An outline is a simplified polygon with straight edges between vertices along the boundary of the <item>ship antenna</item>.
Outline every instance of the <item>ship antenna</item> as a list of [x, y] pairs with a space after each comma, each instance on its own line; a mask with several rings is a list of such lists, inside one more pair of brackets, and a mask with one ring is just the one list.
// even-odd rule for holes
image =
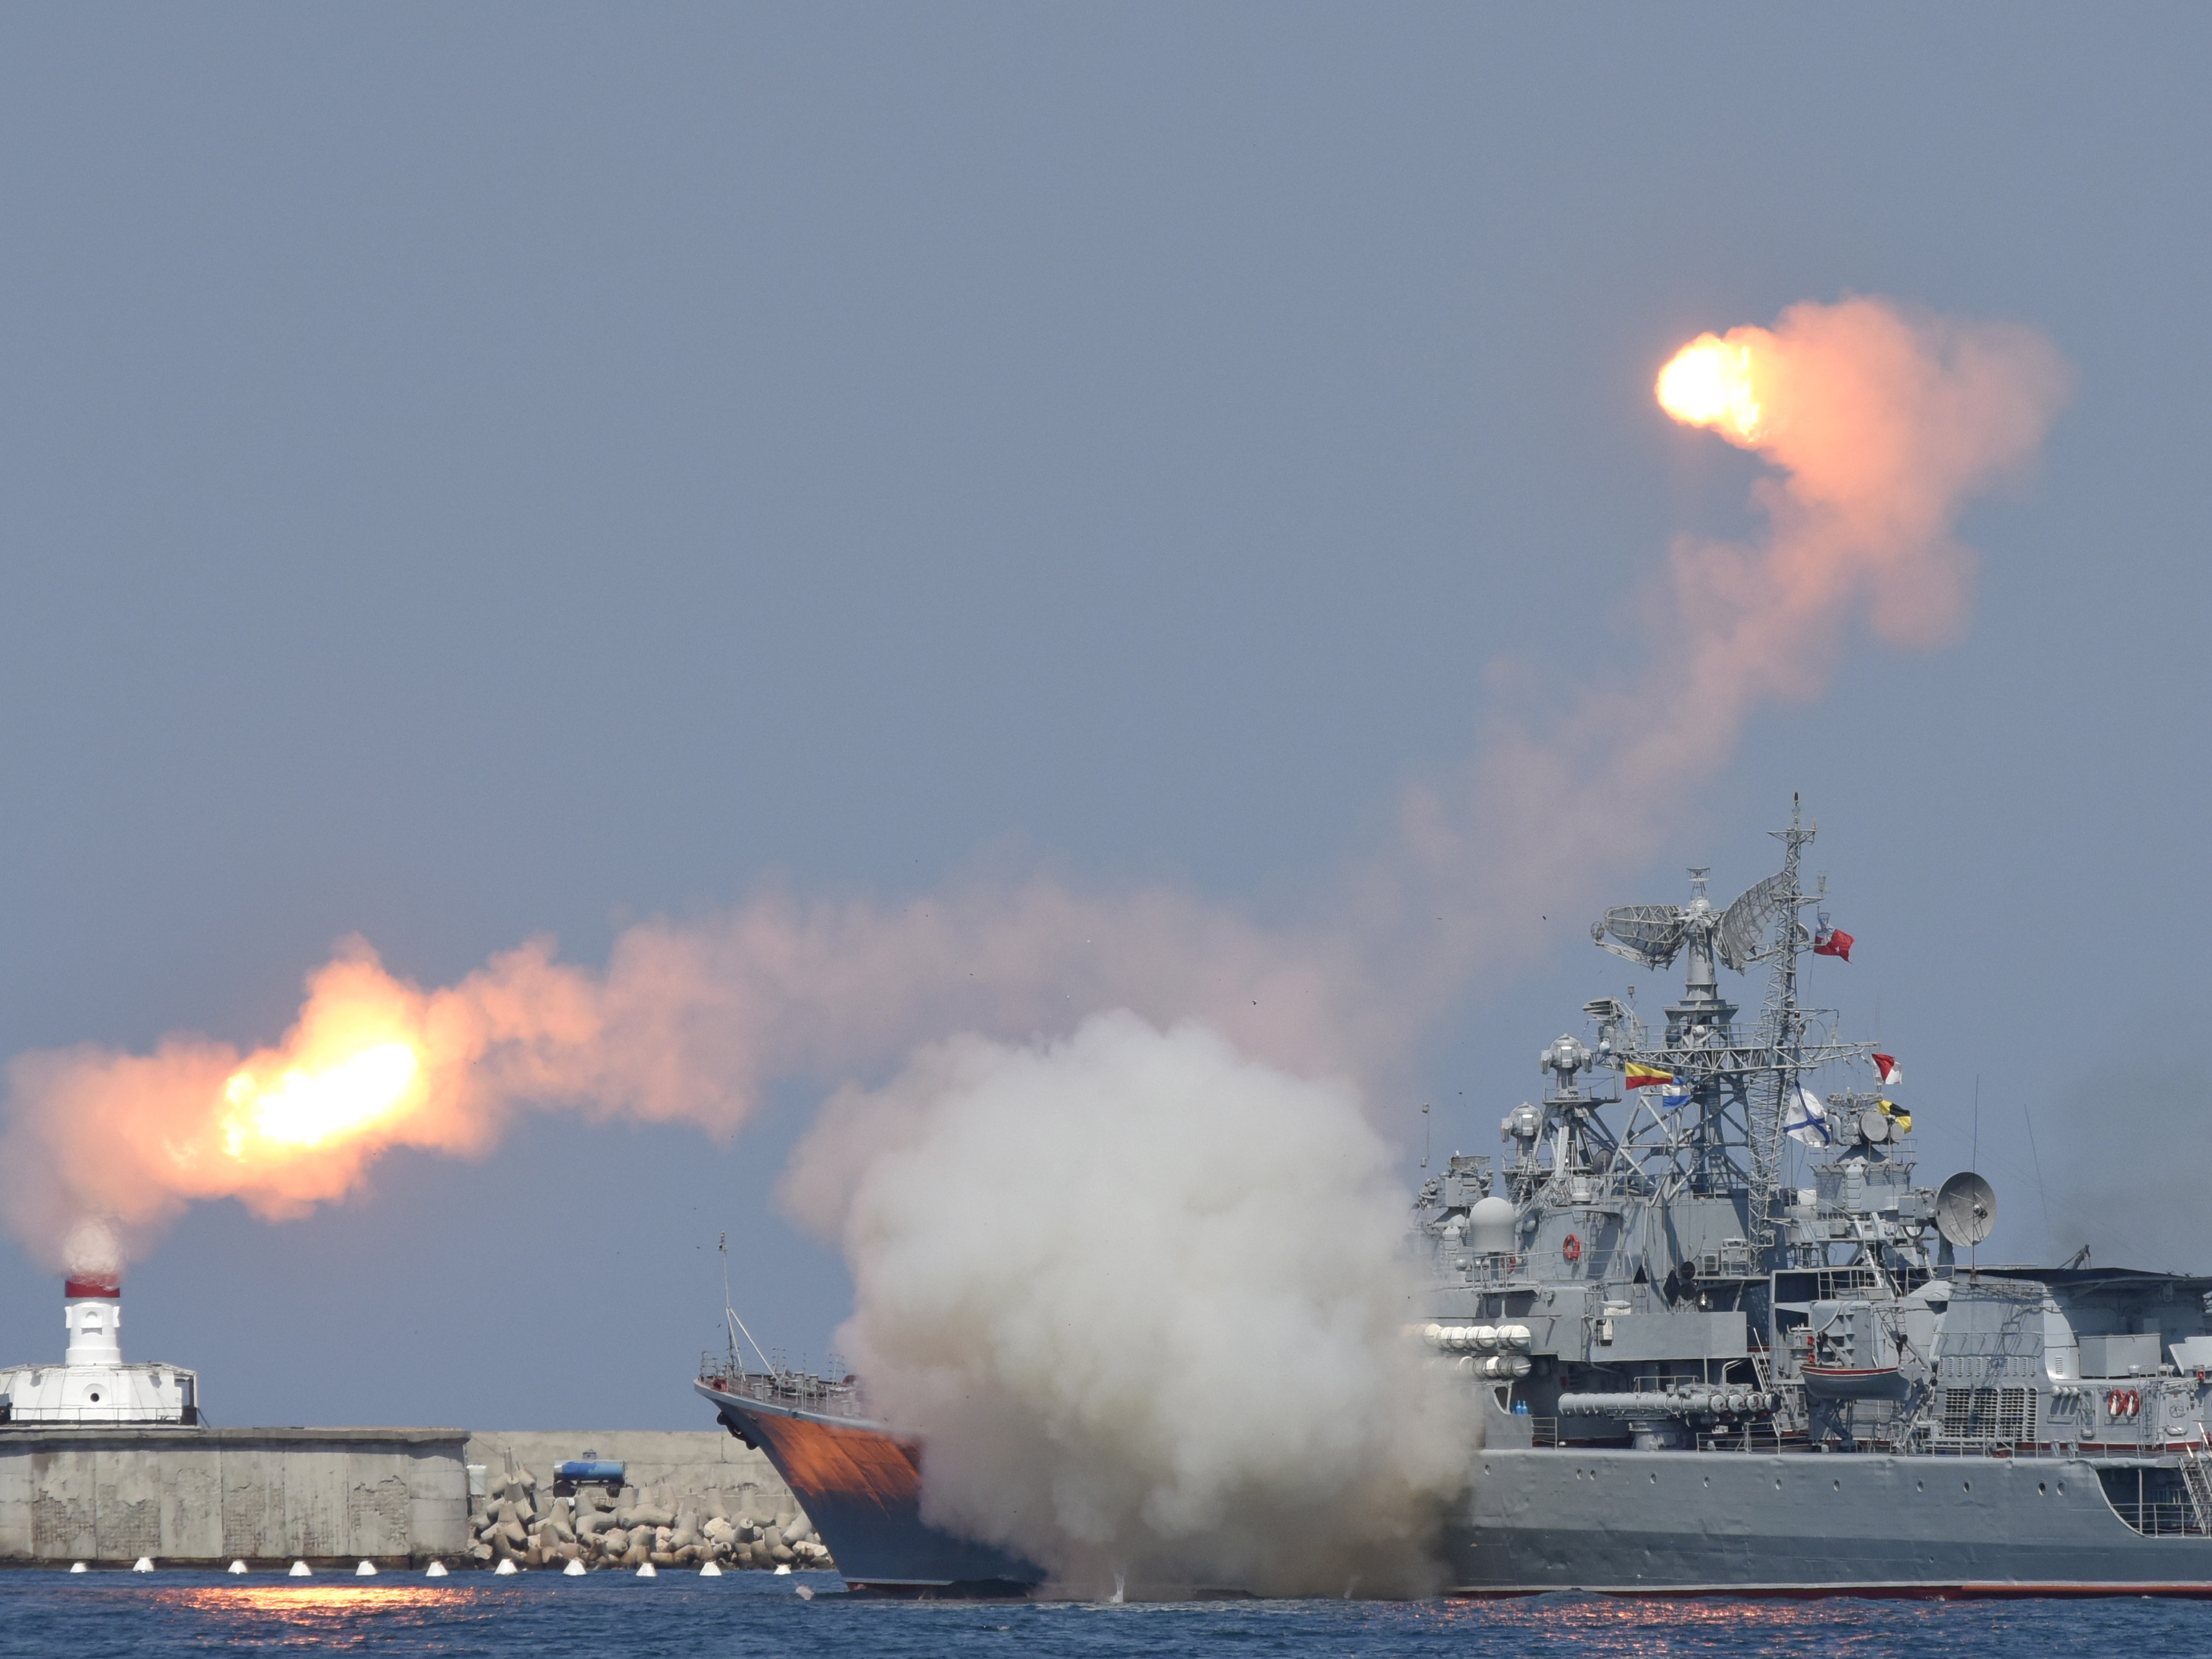
[[718, 1249], [721, 1257], [725, 1293], [726, 1327], [728, 1330], [730, 1348], [733, 1358], [738, 1354], [738, 1334], [741, 1333], [770, 1376], [778, 1374], [778, 1369], [769, 1359], [735, 1311], [731, 1298], [729, 1287], [726, 1231], [720, 1235]]
[[2047, 1240], [2051, 1242], [2045, 1248], [2055, 1247], [2055, 1237], [2050, 1218], [2047, 1194], [2033, 1130], [2032, 1113], [2023, 1096], [2022, 1105], [2023, 1118], [2030, 1144]]
[[[1978, 1166], [1978, 1120], [1979, 1077], [1978, 1072], [1974, 1078], [1970, 1153], [1970, 1167]], [[1978, 1236], [1970, 1249], [1970, 1283], [1978, 1282], [1978, 1257], [1979, 1239]]]

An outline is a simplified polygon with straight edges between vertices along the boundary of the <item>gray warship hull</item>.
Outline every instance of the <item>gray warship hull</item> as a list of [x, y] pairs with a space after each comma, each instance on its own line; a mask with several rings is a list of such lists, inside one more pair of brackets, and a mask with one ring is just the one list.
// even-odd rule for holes
[[1920, 1455], [1643, 1452], [1624, 1449], [1546, 1448], [1481, 1452], [1471, 1501], [1445, 1539], [1453, 1593], [1469, 1596], [1551, 1593], [2019, 1596], [2156, 1594], [2212, 1596], [2212, 1537], [2147, 1535], [2124, 1520], [2106, 1491], [2116, 1471], [2076, 1457], [1950, 1458]]

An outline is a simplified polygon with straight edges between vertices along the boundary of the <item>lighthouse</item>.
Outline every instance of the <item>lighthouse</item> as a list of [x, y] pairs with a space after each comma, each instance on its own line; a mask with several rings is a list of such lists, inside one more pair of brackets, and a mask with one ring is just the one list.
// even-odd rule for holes
[[163, 1364], [125, 1364], [120, 1346], [121, 1277], [113, 1273], [82, 1272], [68, 1278], [64, 1289], [64, 1320], [68, 1341], [58, 1365], [18, 1365], [0, 1370], [0, 1419], [9, 1423], [173, 1425], [190, 1425], [198, 1422], [197, 1375], [189, 1370]]

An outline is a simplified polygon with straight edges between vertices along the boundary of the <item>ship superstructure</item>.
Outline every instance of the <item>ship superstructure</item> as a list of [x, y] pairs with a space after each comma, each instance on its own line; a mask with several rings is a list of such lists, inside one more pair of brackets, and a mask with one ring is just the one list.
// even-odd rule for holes
[[[1653, 970], [1685, 963], [1683, 993], [1650, 1025], [1623, 997], [1587, 1002], [1585, 1035], [1563, 1034], [1540, 1053], [1541, 1095], [1504, 1115], [1503, 1158], [1455, 1155], [1419, 1194], [1414, 1224], [1433, 1267], [1423, 1334], [1480, 1395], [1487, 1434], [1447, 1547], [1454, 1587], [1472, 1594], [1559, 1590], [1927, 1593], [2212, 1593], [2209, 1278], [2103, 1268], [1977, 1267], [1972, 1255], [1994, 1222], [1995, 1194], [1971, 1172], [1933, 1189], [1915, 1183], [1911, 1113], [1893, 1096], [1894, 1060], [1836, 1035], [1834, 1016], [1800, 1001], [1801, 957], [1848, 952], [1849, 937], [1809, 924], [1826, 895], [1802, 890], [1799, 865], [1815, 833], [1792, 815], [1780, 872], [1717, 908], [1695, 869], [1688, 903], [1615, 907], [1592, 930], [1600, 946]], [[1718, 969], [1765, 972], [1764, 1000], [1750, 1020], [1723, 994]]]

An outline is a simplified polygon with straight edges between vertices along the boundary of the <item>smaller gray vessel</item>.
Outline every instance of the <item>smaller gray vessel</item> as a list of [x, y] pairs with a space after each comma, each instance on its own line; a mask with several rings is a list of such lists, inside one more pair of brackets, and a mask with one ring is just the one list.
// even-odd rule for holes
[[[1583, 1006], [1590, 1041], [1563, 1034], [1540, 1055], [1545, 1092], [1504, 1118], [1504, 1158], [1457, 1156], [1420, 1194], [1414, 1224], [1434, 1265], [1423, 1334], [1480, 1396], [1486, 1431], [1445, 1543], [1457, 1594], [2212, 1595], [2211, 1279], [2088, 1266], [1978, 1267], [1972, 1255], [1993, 1224], [1996, 1195], [1978, 1175], [1919, 1186], [1895, 1061], [1833, 1035], [1833, 1018], [1800, 1001], [1799, 961], [1807, 951], [1848, 958], [1850, 938], [1808, 923], [1826, 894], [1800, 890], [1800, 857], [1814, 836], [1792, 812], [1782, 869], [1721, 909], [1708, 902], [1699, 869], [1687, 904], [1616, 907], [1593, 930], [1600, 946], [1653, 970], [1686, 962], [1685, 988], [1654, 1033], [1626, 1000], [1603, 997]], [[1746, 1030], [1717, 976], [1765, 968], [1764, 1005]], [[1793, 1152], [1809, 1164], [1798, 1187], [1788, 1171]]]

